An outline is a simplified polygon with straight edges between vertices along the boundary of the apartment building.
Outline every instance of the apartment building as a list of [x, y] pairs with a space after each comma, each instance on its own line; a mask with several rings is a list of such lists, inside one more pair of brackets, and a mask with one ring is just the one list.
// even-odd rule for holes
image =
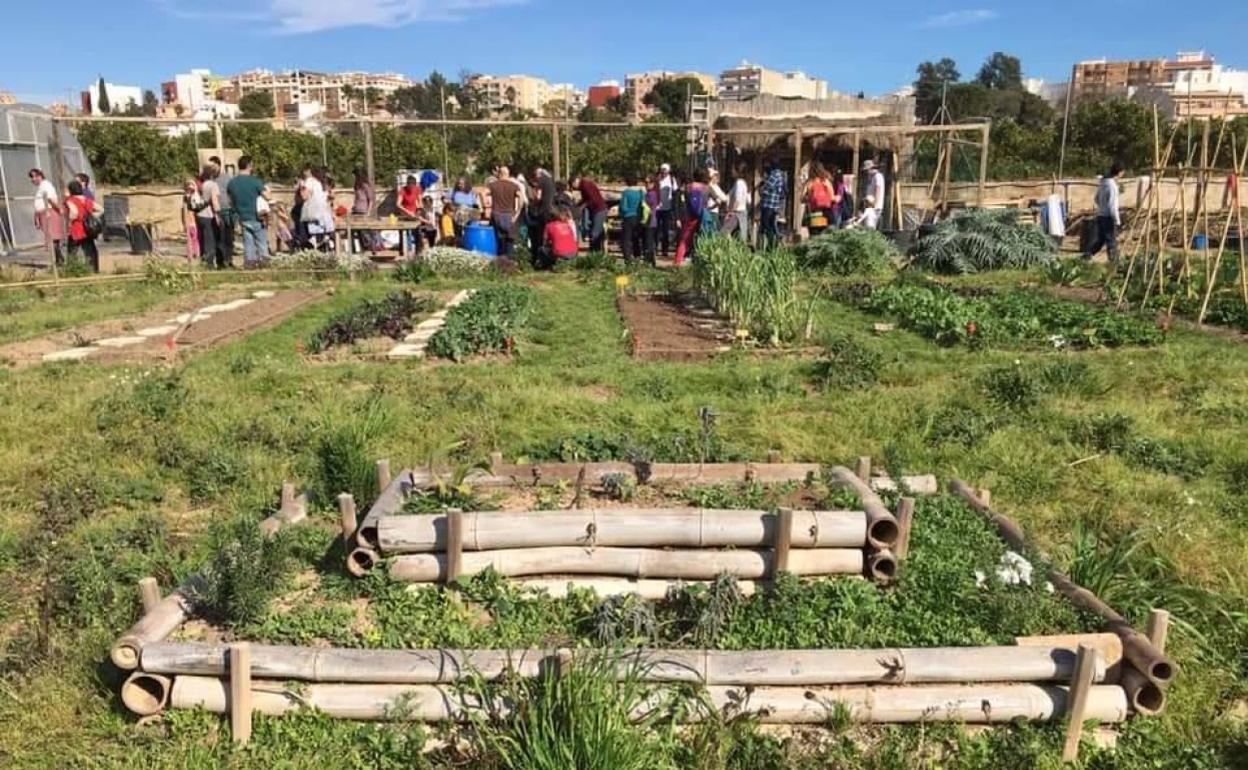
[[716, 91], [716, 82], [713, 76], [694, 71], [677, 72], [660, 70], [626, 75], [625, 88], [630, 97], [628, 107], [630, 116], [641, 119], [649, 117], [654, 113], [654, 109], [645, 103], [645, 98], [660, 81], [687, 78], [695, 79], [702, 85], [705, 93], [713, 95]]
[[469, 86], [475, 89], [482, 103], [490, 112], [497, 113], [520, 111], [542, 114], [546, 105], [558, 101], [567, 109], [578, 111], [585, 103], [585, 94], [570, 83], [552, 84], [541, 78], [518, 74], [505, 76], [478, 75], [469, 82]]
[[1248, 72], [1218, 65], [1205, 51], [1179, 52], [1173, 60], [1159, 59], [1131, 61], [1100, 61], [1081, 62], [1075, 66], [1073, 73], [1073, 97], [1075, 101], [1111, 98], [1129, 98], [1158, 106], [1170, 119], [1229, 117], [1248, 115]]
[[621, 96], [622, 90], [618, 81], [604, 81], [588, 88], [587, 103], [590, 108], [601, 109], [605, 107], [615, 99]]
[[718, 98], [722, 100], [747, 100], [763, 95], [799, 99], [824, 99], [828, 95], [827, 81], [811, 77], [800, 71], [775, 71], [744, 60], [738, 67], [722, 71], [718, 85]]
[[[370, 111], [384, 104], [386, 97], [399, 89], [416, 85], [413, 81], [402, 75], [391, 73], [380, 74], [361, 72], [324, 73], [299, 70], [276, 72], [265, 70], [254, 70], [233, 76], [224, 92], [224, 101], [236, 103], [246, 94], [259, 91], [267, 91], [272, 95], [277, 115], [306, 114], [309, 109], [298, 106], [315, 103], [320, 105], [319, 115], [332, 119]], [[365, 104], [366, 92], [376, 99], [372, 104]]]
[[[120, 85], [105, 82], [103, 90], [107, 95], [111, 112], [123, 112], [132, 105], [137, 106], [143, 106], [143, 96], [142, 89], [137, 86]], [[87, 115], [101, 115], [105, 112], [100, 109], [101, 97], [100, 85], [98, 80], [80, 93], [81, 111]]]

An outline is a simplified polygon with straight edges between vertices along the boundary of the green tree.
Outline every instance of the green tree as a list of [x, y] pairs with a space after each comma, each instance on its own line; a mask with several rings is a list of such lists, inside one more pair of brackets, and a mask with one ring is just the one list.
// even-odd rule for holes
[[269, 91], [253, 91], [242, 96], [239, 101], [240, 116], [249, 119], [265, 119], [275, 117], [275, 107], [272, 95]]
[[100, 112], [104, 114], [110, 114], [112, 111], [112, 105], [108, 95], [106, 84], [102, 75], [98, 78], [97, 91], [98, 99], [97, 106]]
[[987, 88], [997, 90], [1022, 90], [1022, 70], [1020, 60], [1016, 57], [1000, 52], [994, 52], [984, 64], [979, 71], [976, 82]]
[[143, 95], [143, 102], [141, 110], [143, 115], [149, 117], [155, 117], [158, 111], [159, 103], [157, 96], [152, 90], [144, 90]]
[[341, 90], [345, 108], [344, 112], [350, 114], [354, 114], [354, 103], [360, 97], [359, 89], [352, 85], [348, 84], [343, 86]]
[[673, 121], [682, 122], [687, 119], [687, 105], [691, 96], [706, 94], [706, 89], [698, 79], [690, 77], [660, 80], [645, 97], [644, 103], [655, 108], [661, 114]]
[[920, 64], [916, 70], [918, 76], [914, 83], [916, 103], [916, 115], [921, 123], [932, 123], [938, 118], [944, 87], [958, 82], [961, 76], [954, 61], [946, 57], [936, 62], [926, 61]]
[[[180, 162], [170, 139], [154, 127], [133, 123], [101, 123], [85, 123], [78, 131], [78, 138], [98, 180], [104, 184], [130, 186], [156, 182], [169, 183], [177, 182], [186, 169]], [[189, 164], [192, 155], [188, 152], [185, 157]]]

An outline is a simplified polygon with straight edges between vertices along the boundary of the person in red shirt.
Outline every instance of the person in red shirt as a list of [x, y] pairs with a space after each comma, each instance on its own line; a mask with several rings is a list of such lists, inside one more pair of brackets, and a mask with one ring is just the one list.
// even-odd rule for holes
[[95, 239], [88, 231], [86, 225], [86, 218], [94, 213], [94, 203], [85, 197], [82, 183], [76, 179], [70, 182], [67, 189], [69, 194], [64, 200], [69, 221], [69, 255], [75, 255], [81, 248], [93, 272], [99, 273], [99, 254]]
[[570, 209], [561, 206], [557, 211], [555, 218], [546, 224], [543, 237], [544, 246], [549, 256], [557, 260], [575, 258], [578, 254], [578, 248], [576, 234], [572, 224], [572, 215]]
[[577, 176], [572, 181], [572, 187], [579, 192], [581, 204], [589, 213], [591, 222], [589, 235], [590, 251], [603, 251], [605, 246], [606, 221], [609, 207], [600, 189], [593, 180], [582, 176]]
[[399, 217], [416, 218], [422, 202], [422, 190], [415, 176], [408, 176], [405, 185], [399, 189], [396, 207]]

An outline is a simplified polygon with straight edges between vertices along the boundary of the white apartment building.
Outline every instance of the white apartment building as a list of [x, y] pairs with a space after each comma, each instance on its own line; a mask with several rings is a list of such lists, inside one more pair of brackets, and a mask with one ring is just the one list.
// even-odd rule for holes
[[514, 110], [541, 114], [548, 103], [560, 101], [575, 112], [585, 105], [585, 93], [570, 83], [552, 84], [541, 78], [528, 75], [516, 74], [505, 76], [480, 75], [469, 81], [469, 86], [476, 90], [484, 106], [492, 112], [499, 113]]
[[[288, 114], [287, 105], [318, 103], [327, 118], [337, 118], [360, 112], [368, 112], [385, 102], [386, 97], [398, 89], [415, 85], [413, 81], [405, 76], [393, 73], [378, 74], [361, 72], [325, 73], [298, 70], [275, 72], [264, 70], [252, 70], [230, 78], [227, 100], [236, 102], [250, 92], [263, 91], [271, 92], [277, 116]], [[372, 105], [366, 103], [366, 92], [376, 99]], [[297, 108], [294, 112], [303, 115], [307, 110]]]
[[747, 100], [763, 95], [800, 99], [825, 99], [828, 93], [827, 81], [813, 78], [800, 71], [783, 72], [769, 69], [744, 60], [738, 67], [722, 71], [719, 79], [718, 98], [722, 100]]
[[[107, 94], [111, 112], [123, 112], [132, 104], [141, 107], [143, 102], [143, 93], [142, 88], [105, 82], [103, 91]], [[101, 97], [98, 80], [81, 93], [81, 107], [84, 114], [99, 115], [105, 114], [100, 108]]]

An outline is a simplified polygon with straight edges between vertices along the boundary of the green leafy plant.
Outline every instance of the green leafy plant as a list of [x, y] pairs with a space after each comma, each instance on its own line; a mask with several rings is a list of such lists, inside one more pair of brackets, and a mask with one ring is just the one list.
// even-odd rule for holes
[[797, 245], [793, 250], [798, 267], [807, 270], [822, 272], [836, 276], [867, 276], [887, 273], [893, 268], [894, 260], [900, 256], [892, 242], [876, 230], [861, 228], [830, 230]]
[[824, 390], [841, 389], [845, 390], [866, 389], [873, 387], [878, 381], [884, 359], [882, 354], [853, 336], [842, 335], [832, 337], [825, 342], [823, 355], [814, 366], [814, 381]]
[[360, 340], [381, 336], [399, 340], [413, 329], [415, 316], [432, 311], [437, 305], [431, 296], [414, 294], [404, 291], [396, 291], [379, 300], [364, 300], [358, 304], [334, 315], [307, 341], [306, 348], [311, 354], [319, 353], [339, 345], [350, 345]]
[[757, 254], [738, 239], [719, 236], [699, 238], [696, 258], [693, 264], [693, 279], [696, 292], [737, 328], [770, 345], [777, 346], [793, 337], [797, 331], [799, 309], [795, 293], [797, 266], [792, 252], [783, 249]]
[[256, 623], [262, 618], [271, 600], [282, 586], [283, 579], [291, 565], [287, 539], [282, 531], [266, 538], [254, 521], [242, 515], [214, 528], [212, 535], [212, 556], [201, 572], [204, 584], [193, 597], [200, 611], [213, 620], [228, 626]]
[[1050, 264], [1054, 260], [1055, 246], [1046, 234], [1034, 225], [1020, 223], [1017, 210], [973, 210], [958, 214], [938, 224], [933, 232], [921, 238], [914, 250], [912, 264], [937, 272], [962, 274], [1005, 269], [1026, 269]]
[[526, 322], [532, 310], [535, 296], [531, 288], [507, 284], [496, 284], [480, 289], [464, 302], [452, 309], [445, 319], [444, 326], [429, 340], [428, 351], [430, 355], [460, 361], [470, 356], [491, 352], [509, 352], [514, 348], [516, 331]]

